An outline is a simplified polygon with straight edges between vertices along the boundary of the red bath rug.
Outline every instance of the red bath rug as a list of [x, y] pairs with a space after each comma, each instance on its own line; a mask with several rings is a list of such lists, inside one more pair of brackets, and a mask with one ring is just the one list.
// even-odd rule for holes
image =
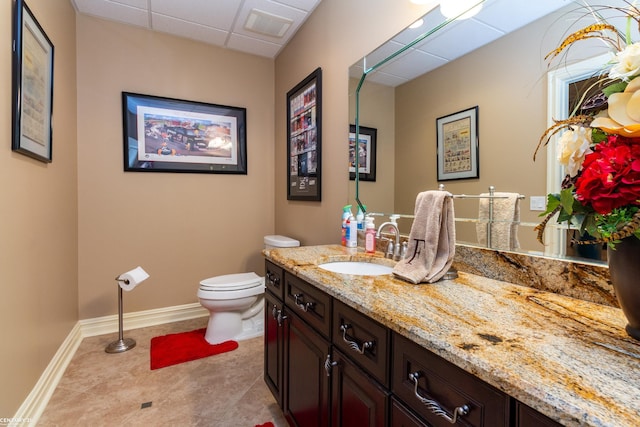
[[214, 345], [209, 344], [205, 339], [206, 328], [182, 333], [178, 333], [155, 337], [151, 339], [150, 352], [150, 368], [153, 370], [226, 352], [234, 350], [239, 347], [237, 341], [228, 341]]
[[266, 422], [266, 423], [257, 425], [254, 427], [275, 427], [273, 423], [271, 422]]

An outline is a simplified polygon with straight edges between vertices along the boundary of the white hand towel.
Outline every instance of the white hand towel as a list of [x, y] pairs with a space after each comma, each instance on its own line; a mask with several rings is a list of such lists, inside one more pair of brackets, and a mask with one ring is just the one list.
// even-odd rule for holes
[[[491, 248], [496, 249], [514, 250], [520, 247], [517, 233], [520, 220], [520, 205], [519, 194], [515, 193], [501, 192], [495, 192], [493, 200], [493, 221], [491, 224]], [[479, 221], [476, 226], [478, 241], [480, 245], [487, 246], [487, 226], [489, 219], [489, 213], [490, 199], [488, 193], [482, 193], [479, 202], [479, 213], [478, 217]]]
[[393, 269], [393, 274], [402, 279], [415, 284], [424, 282], [431, 283], [438, 281], [448, 271], [451, 266], [455, 252], [455, 235], [453, 202], [450, 192], [433, 190], [419, 193], [416, 200], [415, 209], [415, 216], [410, 233], [407, 254]]

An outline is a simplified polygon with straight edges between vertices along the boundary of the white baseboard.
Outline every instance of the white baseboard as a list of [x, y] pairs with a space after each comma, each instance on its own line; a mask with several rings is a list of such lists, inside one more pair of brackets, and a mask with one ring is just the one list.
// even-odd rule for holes
[[[209, 312], [198, 303], [188, 304], [125, 314], [123, 316], [123, 330], [129, 330], [186, 320], [208, 316]], [[111, 333], [118, 332], [118, 315], [107, 316], [79, 321], [81, 328], [83, 338]]]
[[[78, 321], [69, 334], [63, 342], [36, 384], [8, 425], [15, 427], [27, 425], [36, 425], [72, 358], [81, 343], [83, 338], [110, 333], [118, 332], [119, 326], [118, 314], [103, 317]], [[209, 312], [198, 303], [176, 306], [131, 313], [124, 313], [123, 318], [123, 330], [128, 330], [208, 316]]]

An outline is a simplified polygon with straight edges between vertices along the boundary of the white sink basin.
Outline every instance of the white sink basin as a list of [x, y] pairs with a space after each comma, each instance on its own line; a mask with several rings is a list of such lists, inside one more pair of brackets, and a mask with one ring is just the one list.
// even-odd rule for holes
[[342, 262], [331, 262], [320, 264], [317, 266], [325, 270], [337, 273], [356, 275], [367, 275], [374, 276], [378, 275], [391, 274], [393, 267], [366, 262], [348, 261]]

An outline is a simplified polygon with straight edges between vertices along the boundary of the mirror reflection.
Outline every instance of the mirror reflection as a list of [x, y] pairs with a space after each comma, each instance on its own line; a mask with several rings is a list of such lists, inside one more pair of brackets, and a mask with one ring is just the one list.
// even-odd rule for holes
[[[481, 227], [487, 224], [477, 221], [483, 210], [480, 195], [493, 191], [523, 196], [518, 201], [520, 223], [514, 229], [520, 250], [554, 256], [579, 256], [566, 240], [566, 232], [548, 231], [559, 235], [545, 237], [546, 247], [537, 242], [533, 227], [539, 223], [548, 192], [555, 191], [560, 179], [547, 179], [548, 169], [560, 175], [554, 154], [539, 153], [535, 162], [531, 159], [538, 140], [552, 119], [571, 110], [568, 105], [557, 106], [579, 75], [593, 75], [599, 68], [584, 70], [584, 65], [571, 72], [571, 67], [608, 52], [608, 47], [596, 40], [573, 46], [570, 54], [550, 65], [544, 62], [544, 56], [556, 47], [571, 32], [587, 25], [584, 2], [549, 0], [532, 2], [525, 0], [487, 0], [479, 14], [469, 19], [451, 22], [367, 75], [360, 89], [358, 117], [359, 125], [376, 130], [376, 180], [358, 182], [358, 196], [369, 212], [384, 213], [385, 217], [375, 217], [378, 225], [392, 213], [412, 216], [417, 193], [438, 188], [441, 184], [451, 194], [477, 196], [455, 199], [456, 233], [458, 242], [483, 246]], [[474, 107], [478, 108], [478, 178], [438, 180], [437, 119]], [[356, 115], [354, 94], [365, 69], [403, 48], [409, 42], [446, 21], [437, 7], [423, 18], [423, 27], [404, 31], [350, 67], [350, 124], [354, 123]], [[402, 234], [409, 234], [411, 219], [402, 217], [398, 220]], [[355, 200], [356, 183], [350, 181], [350, 199]], [[553, 72], [561, 70], [560, 77], [553, 77]]]

